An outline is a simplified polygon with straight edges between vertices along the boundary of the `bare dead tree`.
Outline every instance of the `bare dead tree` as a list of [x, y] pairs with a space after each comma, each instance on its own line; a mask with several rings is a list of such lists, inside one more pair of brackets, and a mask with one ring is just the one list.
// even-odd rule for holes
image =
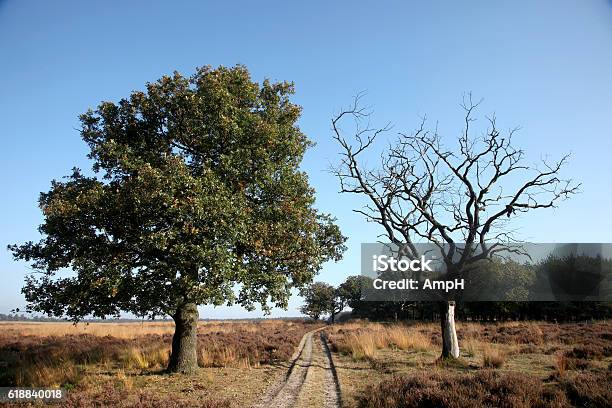
[[[522, 213], [537, 209], [552, 208], [559, 202], [578, 192], [580, 184], [559, 177], [560, 171], [569, 159], [569, 153], [553, 163], [545, 159], [537, 167], [526, 164], [523, 150], [515, 148], [512, 142], [518, 127], [504, 133], [498, 129], [495, 116], [487, 117], [488, 125], [483, 135], [473, 136], [474, 114], [481, 102], [473, 102], [471, 94], [465, 95], [461, 106], [465, 112], [463, 128], [456, 148], [452, 150], [444, 146], [437, 127], [432, 130], [426, 128], [427, 120], [423, 117], [418, 128], [410, 133], [399, 133], [395, 141], [381, 154], [379, 167], [371, 169], [364, 168], [363, 163], [377, 138], [391, 129], [389, 124], [381, 128], [370, 127], [371, 111], [361, 106], [362, 93], [354, 98], [353, 104], [332, 119], [333, 136], [341, 148], [341, 161], [332, 171], [339, 179], [341, 192], [365, 195], [369, 204], [355, 211], [383, 228], [383, 237], [400, 249], [400, 256], [418, 257], [415, 242], [430, 242], [439, 248], [448, 273], [459, 273], [470, 265], [504, 251], [513, 251], [510, 244], [519, 241], [509, 222]], [[442, 357], [459, 357], [459, 350], [454, 321], [454, 301], [441, 302], [441, 320], [443, 344]], [[353, 119], [354, 127], [347, 137], [340, 126], [348, 119]]]

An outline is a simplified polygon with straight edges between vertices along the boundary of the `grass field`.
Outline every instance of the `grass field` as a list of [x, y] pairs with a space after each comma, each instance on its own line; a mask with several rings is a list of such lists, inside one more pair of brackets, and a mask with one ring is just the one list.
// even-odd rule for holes
[[[477, 407], [481, 406], [524, 407], [572, 406], [607, 407], [612, 397], [612, 324], [604, 322], [578, 324], [524, 323], [457, 323], [462, 357], [454, 361], [439, 361], [440, 338], [438, 324], [400, 324], [353, 321], [326, 327], [324, 332], [330, 344], [345, 407]], [[284, 376], [296, 347], [305, 333], [322, 325], [286, 320], [262, 320], [258, 321], [206, 321], [199, 324], [199, 373], [192, 377], [165, 374], [163, 370], [168, 362], [173, 323], [169, 322], [71, 324], [67, 323], [0, 323], [0, 386], [18, 386], [63, 387], [69, 390], [69, 397], [62, 407], [247, 407], [259, 400], [269, 386]]]
[[[172, 321], [114, 322], [108, 322], [80, 323], [76, 325], [69, 322], [0, 322], [0, 328], [4, 334], [3, 337], [8, 336], [36, 336], [40, 337], [88, 334], [96, 336], [110, 336], [118, 338], [126, 338], [130, 339], [151, 334], [158, 335], [172, 334], [174, 330], [174, 324]], [[221, 331], [236, 327], [234, 323], [230, 324], [222, 321], [214, 321], [212, 322], [200, 322], [200, 328], [206, 331]]]
[[346, 407], [474, 407], [489, 406], [518, 407], [557, 406], [608, 407], [612, 398], [612, 324], [604, 322], [585, 324], [513, 323], [492, 324], [458, 323], [461, 351], [461, 358], [455, 361], [439, 361], [440, 340], [438, 324], [398, 325], [394, 324], [352, 323], [327, 328], [326, 332], [332, 347]]
[[168, 407], [202, 407], [249, 406], [276, 377], [286, 370], [287, 363], [303, 335], [318, 326], [300, 321], [274, 320], [255, 321], [222, 321], [200, 322], [198, 360], [202, 368], [196, 377], [188, 378], [178, 375], [166, 375], [163, 371], [168, 361], [173, 327], [173, 322], [116, 323], [94, 323], [73, 325], [69, 323], [0, 323], [0, 386], [64, 387], [68, 389], [70, 397], [65, 406], [74, 407], [109, 406]]

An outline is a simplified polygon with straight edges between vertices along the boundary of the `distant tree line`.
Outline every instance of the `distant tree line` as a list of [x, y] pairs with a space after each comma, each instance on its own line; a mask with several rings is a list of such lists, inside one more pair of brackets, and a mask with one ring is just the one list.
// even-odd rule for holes
[[[538, 320], [564, 322], [597, 319], [607, 319], [612, 317], [612, 302], [600, 301], [527, 301], [531, 293], [538, 293], [545, 285], [554, 286], [570, 293], [581, 285], [591, 285], [597, 280], [601, 291], [609, 294], [612, 260], [597, 257], [569, 256], [561, 259], [550, 257], [537, 264], [520, 264], [513, 261], [486, 261], [481, 268], [476, 269], [467, 277], [475, 283], [473, 290], [477, 291], [491, 283], [500, 292], [496, 295], [503, 301], [457, 302], [456, 317], [461, 320], [480, 321], [528, 320]], [[305, 314], [315, 319], [328, 315], [332, 323], [337, 315], [347, 307], [351, 309], [351, 316], [381, 321], [399, 320], [436, 321], [440, 318], [438, 302], [396, 301], [371, 301], [363, 299], [362, 288], [372, 286], [372, 279], [364, 276], [351, 276], [336, 288], [326, 283], [316, 282], [303, 292], [305, 303], [301, 310]]]
[[62, 321], [66, 320], [57, 318], [42, 316], [29, 316], [24, 314], [20, 314], [14, 313], [6, 314], [0, 313], [0, 321], [24, 321], [45, 322], [49, 322]]
[[[502, 302], [458, 302], [456, 311], [458, 320], [480, 321], [537, 320], [563, 322], [608, 319], [612, 317], [612, 302], [518, 302], [504, 301]], [[435, 321], [439, 320], [439, 308], [435, 302], [368, 302], [360, 302], [352, 311], [351, 316], [381, 321], [392, 320], [404, 320]]]

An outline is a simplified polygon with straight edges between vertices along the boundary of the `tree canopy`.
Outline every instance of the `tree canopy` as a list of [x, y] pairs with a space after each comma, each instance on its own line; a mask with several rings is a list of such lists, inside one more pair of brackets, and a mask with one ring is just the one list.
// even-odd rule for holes
[[116, 103], [106, 102], [80, 116], [82, 139], [88, 144], [94, 168], [90, 175], [76, 168], [62, 181], [53, 181], [49, 192], [41, 193], [39, 204], [44, 216], [41, 241], [9, 246], [15, 258], [30, 262], [36, 272], [28, 276], [23, 290], [31, 310], [80, 319], [90, 315], [104, 317], [126, 311], [142, 316], [173, 315], [183, 304], [239, 304], [251, 310], [258, 304], [266, 311], [273, 305], [286, 307], [291, 288], [308, 285], [325, 261], [342, 257], [344, 238], [331, 217], [314, 209], [314, 191], [309, 185], [307, 176], [298, 166], [311, 143], [296, 124], [302, 109], [290, 101], [292, 83], [253, 82], [245, 66], [229, 68], [200, 68], [190, 78], [177, 73], [164, 77]]
[[333, 314], [335, 313], [336, 289], [331, 285], [324, 282], [315, 282], [309, 286], [303, 291], [304, 303], [300, 310], [304, 314], [316, 320], [318, 320], [322, 315]]

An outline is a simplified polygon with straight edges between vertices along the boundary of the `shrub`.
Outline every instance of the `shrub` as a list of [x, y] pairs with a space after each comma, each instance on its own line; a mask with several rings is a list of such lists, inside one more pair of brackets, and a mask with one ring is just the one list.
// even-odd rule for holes
[[469, 338], [463, 342], [463, 349], [467, 357], [472, 357], [476, 355], [476, 350], [478, 346], [478, 341], [472, 338]]
[[408, 348], [413, 349], [419, 351], [425, 351], [431, 348], [431, 343], [430, 338], [418, 331], [414, 330], [409, 333], [408, 339]]
[[596, 344], [584, 344], [573, 347], [570, 351], [566, 352], [567, 357], [582, 359], [600, 359], [611, 355], [610, 351], [612, 348], [603, 346]]
[[612, 373], [609, 372], [604, 374], [604, 379], [598, 377], [591, 373], [579, 373], [572, 375], [568, 375], [560, 379], [560, 386], [564, 391], [572, 405], [584, 407], [609, 407], [610, 401], [612, 401], [612, 391], [610, 385], [612, 382]]
[[568, 368], [568, 359], [565, 354], [556, 354], [555, 357], [555, 367], [559, 376], [562, 377], [564, 376]]
[[[59, 336], [21, 336], [16, 332], [0, 333], [0, 386], [24, 386], [41, 387], [67, 383], [75, 384], [81, 379], [82, 365], [110, 364], [119, 369], [129, 370], [162, 369], [168, 364], [171, 340], [171, 334], [153, 334], [130, 338], [127, 324], [122, 324], [123, 338], [86, 334], [74, 334]], [[259, 323], [246, 323], [200, 324], [198, 338], [199, 350], [198, 355], [200, 365], [210, 367], [248, 367], [289, 360], [305, 332], [315, 329], [316, 325], [286, 321], [270, 321]], [[133, 329], [137, 331], [140, 325], [135, 324]]]
[[539, 380], [523, 374], [513, 373], [502, 374], [496, 371], [485, 370], [472, 374], [461, 374], [446, 372], [424, 372], [407, 376], [396, 376], [381, 382], [377, 385], [368, 387], [360, 394], [357, 400], [358, 408], [416, 408], [420, 407], [453, 408], [473, 408], [487, 406], [514, 408], [541, 407], [565, 407], [569, 406], [564, 394], [557, 390], [545, 389]]
[[127, 351], [124, 357], [124, 366], [127, 368], [131, 368], [144, 369], [149, 367], [149, 364], [145, 356], [140, 348], [136, 347], [130, 347]]
[[109, 407], [132, 408], [218, 408], [230, 408], [231, 404], [227, 401], [211, 399], [201, 400], [194, 400], [178, 397], [175, 395], [167, 395], [161, 396], [141, 391], [134, 393], [125, 388], [117, 388], [114, 384], [110, 383], [105, 385], [99, 390], [90, 390], [85, 392], [73, 393], [68, 393], [67, 400], [62, 402], [62, 407], [67, 408], [80, 408]]
[[506, 358], [506, 352], [499, 347], [489, 344], [485, 344], [483, 348], [483, 366], [489, 368], [501, 368], [505, 362]]
[[346, 355], [350, 355], [355, 359], [367, 359], [372, 358], [376, 355], [376, 350], [388, 348], [396, 348], [402, 350], [412, 350], [423, 351], [428, 350], [431, 346], [430, 338], [415, 327], [411, 327], [403, 325], [394, 325], [384, 326], [380, 324], [367, 324], [364, 326], [355, 326], [348, 324], [341, 328], [334, 328], [330, 329], [331, 333], [327, 333], [332, 351], [341, 353]]
[[388, 339], [390, 344], [395, 347], [402, 350], [408, 350], [411, 346], [411, 336], [414, 334], [409, 332], [406, 327], [400, 326], [392, 326], [386, 330], [386, 335]]
[[352, 357], [357, 360], [363, 359], [374, 358], [376, 353], [376, 334], [369, 332], [362, 332], [360, 333], [353, 333], [349, 334], [346, 340], [346, 344], [350, 350]]
[[18, 386], [28, 386], [32, 384], [44, 384], [49, 387], [56, 387], [65, 386], [68, 384], [73, 385], [78, 383], [82, 377], [81, 371], [75, 366], [67, 363], [55, 364], [41, 361], [28, 366], [18, 368], [14, 374], [14, 383]]

